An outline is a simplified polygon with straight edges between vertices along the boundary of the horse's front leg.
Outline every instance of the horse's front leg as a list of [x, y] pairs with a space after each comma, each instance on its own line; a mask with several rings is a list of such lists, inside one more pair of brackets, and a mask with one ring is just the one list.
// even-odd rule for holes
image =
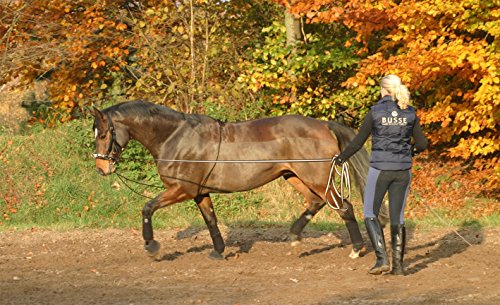
[[222, 236], [219, 229], [217, 225], [217, 219], [214, 211], [212, 202], [210, 196], [207, 194], [195, 197], [195, 201], [197, 204], [208, 228], [210, 233], [214, 248], [214, 251], [211, 252], [210, 257], [216, 259], [223, 259], [222, 253], [224, 252], [225, 246]]
[[142, 214], [143, 223], [142, 224], [142, 230], [143, 238], [145, 242], [145, 249], [151, 257], [155, 257], [159, 254], [160, 245], [154, 238], [153, 232], [152, 217], [155, 211], [161, 208], [172, 204], [190, 199], [194, 198], [193, 197], [183, 192], [180, 187], [172, 187], [166, 191], [162, 193], [155, 198], [151, 200], [143, 207]]

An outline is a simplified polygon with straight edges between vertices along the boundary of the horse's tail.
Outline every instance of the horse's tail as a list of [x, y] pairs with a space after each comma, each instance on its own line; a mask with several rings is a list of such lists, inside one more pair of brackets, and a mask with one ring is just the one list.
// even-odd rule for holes
[[[366, 184], [366, 179], [368, 171], [369, 163], [369, 155], [366, 149], [363, 147], [348, 160], [351, 169], [350, 173], [351, 179], [353, 179], [360, 194], [361, 198], [363, 198], [364, 191]], [[330, 121], [328, 123], [330, 129], [335, 135], [339, 143], [339, 147], [341, 151], [346, 148], [349, 143], [353, 140], [356, 135], [353, 129], [339, 123]]]

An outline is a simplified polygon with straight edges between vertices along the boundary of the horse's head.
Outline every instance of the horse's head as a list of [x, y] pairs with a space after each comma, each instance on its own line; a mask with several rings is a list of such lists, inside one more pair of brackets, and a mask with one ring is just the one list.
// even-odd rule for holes
[[114, 172], [116, 169], [115, 165], [119, 160], [121, 154], [129, 140], [129, 134], [125, 126], [118, 123], [114, 123], [110, 114], [105, 111], [101, 112], [97, 108], [93, 108], [92, 115], [95, 117], [93, 126], [95, 137], [96, 151], [93, 155], [96, 162], [96, 170], [102, 175], [108, 175]]

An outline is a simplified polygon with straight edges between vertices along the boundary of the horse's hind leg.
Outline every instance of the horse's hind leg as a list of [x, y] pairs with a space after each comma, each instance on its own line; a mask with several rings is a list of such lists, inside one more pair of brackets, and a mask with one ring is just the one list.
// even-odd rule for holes
[[293, 224], [290, 230], [290, 237], [293, 242], [300, 241], [302, 232], [304, 228], [317, 213], [325, 204], [317, 201], [314, 201], [309, 203], [308, 207], [306, 209], [301, 215]]
[[223, 259], [222, 253], [224, 252], [225, 246], [222, 236], [219, 229], [217, 225], [217, 219], [214, 211], [213, 206], [211, 199], [208, 194], [206, 195], [198, 195], [195, 200], [201, 212], [207, 226], [209, 230], [210, 235], [212, 239], [214, 248], [210, 255], [211, 258], [219, 259]]
[[364, 246], [363, 240], [354, 212], [353, 206], [348, 200], [344, 200], [344, 204], [347, 206], [347, 210], [336, 210], [344, 221], [348, 231], [352, 244], [352, 250], [349, 256], [354, 259], [359, 257]]
[[[319, 195], [308, 187], [299, 179], [294, 174], [284, 175], [284, 176], [287, 181], [291, 183], [293, 187], [303, 194], [309, 204], [307, 208], [296, 222], [292, 225], [291, 234], [292, 241], [300, 240], [300, 235], [303, 229], [312, 218], [325, 204], [323, 199]], [[344, 221], [348, 231], [352, 244], [353, 248], [350, 255], [351, 258], [358, 258], [364, 246], [363, 239], [357, 222], [355, 216], [352, 204], [346, 200], [345, 203], [348, 209], [344, 210], [336, 210]]]
[[302, 232], [304, 228], [317, 213], [325, 204], [321, 198], [310, 190], [299, 178], [292, 174], [287, 174], [283, 176], [291, 185], [303, 195], [306, 200], [308, 204], [306, 210], [302, 214], [293, 224], [290, 230], [290, 237], [293, 242], [300, 241]]

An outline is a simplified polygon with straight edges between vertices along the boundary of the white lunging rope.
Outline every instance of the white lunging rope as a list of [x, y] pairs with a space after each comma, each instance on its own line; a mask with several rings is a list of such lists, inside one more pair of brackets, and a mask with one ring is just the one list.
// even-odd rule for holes
[[[318, 162], [326, 162], [330, 161], [331, 165], [329, 175], [328, 182], [325, 189], [325, 201], [332, 209], [345, 211], [347, 208], [343, 201], [351, 199], [351, 187], [349, 173], [349, 167], [347, 162], [343, 163], [340, 169], [336, 166], [335, 162], [337, 155], [332, 158], [304, 159], [281, 159], [259, 160], [202, 160], [172, 159], [155, 159], [155, 161], [160, 162], [198, 163], [295, 163]], [[340, 184], [338, 188], [335, 182], [334, 172], [340, 177]], [[333, 200], [333, 204], [329, 198], [329, 195]], [[338, 198], [342, 202], [338, 202]]]
[[317, 159], [281, 159], [259, 160], [202, 160], [198, 160], [176, 159], [154, 159], [155, 161], [162, 162], [169, 162], [192, 163], [294, 163], [317, 162], [327, 162], [332, 160], [329, 158], [321, 158]]
[[[331, 160], [331, 166], [327, 185], [325, 191], [325, 199], [327, 203], [332, 209], [344, 211], [348, 209], [344, 203], [345, 200], [350, 200], [351, 194], [351, 189], [349, 173], [349, 166], [347, 162], [343, 162], [341, 168], [339, 169], [335, 162], [335, 161], [338, 156], [334, 156]], [[335, 178], [334, 173], [340, 176], [340, 184], [338, 188], [335, 182]], [[329, 199], [329, 194], [333, 200], [333, 204]], [[345, 197], [345, 190], [347, 193]], [[340, 203], [338, 201], [340, 197]]]
[[[345, 211], [347, 208], [343, 201], [351, 199], [351, 189], [349, 173], [349, 166], [347, 162], [343, 163], [340, 169], [338, 167], [335, 163], [337, 156], [332, 158], [304, 159], [280, 159], [258, 160], [200, 160], [176, 159], [154, 159], [155, 161], [160, 162], [194, 163], [296, 163], [319, 162], [326, 162], [330, 161], [331, 164], [329, 174], [328, 181], [325, 190], [325, 201], [332, 209]], [[334, 173], [336, 173], [340, 178], [340, 184], [338, 188], [337, 186]], [[333, 203], [329, 200], [329, 196], [333, 199]], [[340, 197], [340, 203], [338, 200]]]

